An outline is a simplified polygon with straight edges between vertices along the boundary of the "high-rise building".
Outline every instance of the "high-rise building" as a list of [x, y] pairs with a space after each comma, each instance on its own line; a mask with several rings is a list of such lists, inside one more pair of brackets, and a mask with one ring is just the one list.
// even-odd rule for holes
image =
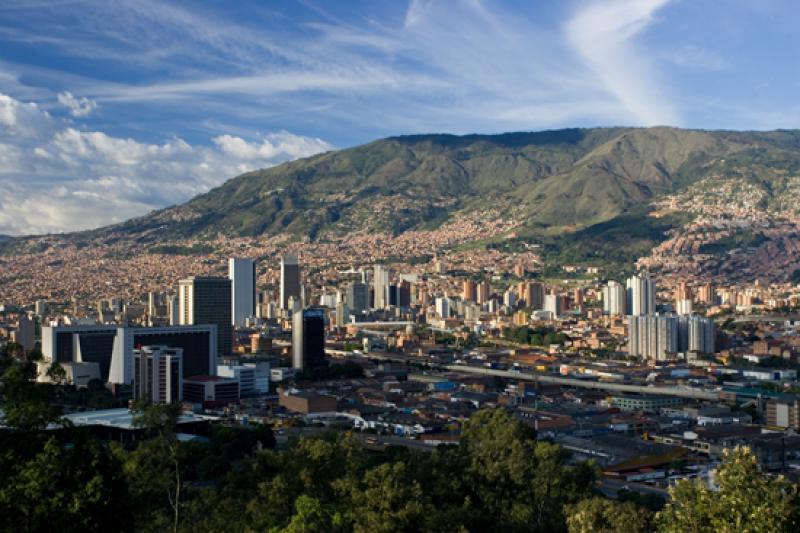
[[584, 290], [580, 287], [575, 287], [572, 292], [572, 302], [575, 307], [581, 307], [584, 302]]
[[168, 404], [183, 401], [183, 350], [179, 348], [172, 348], [164, 346], [144, 346], [133, 351], [133, 395], [135, 400], [145, 400], [152, 403]]
[[325, 311], [320, 308], [309, 308], [307, 309], [298, 309], [293, 313], [292, 333], [293, 367], [299, 370], [312, 370], [318, 367], [325, 366]]
[[639, 316], [653, 314], [656, 312], [655, 298], [655, 282], [650, 276], [648, 272], [637, 274], [628, 279], [626, 284], [627, 290], [627, 302], [626, 309], [628, 313], [634, 316]]
[[477, 303], [481, 305], [489, 301], [490, 289], [489, 283], [485, 281], [482, 281], [477, 284]]
[[508, 307], [512, 308], [516, 306], [517, 299], [517, 295], [512, 289], [508, 289], [504, 292], [503, 299], [503, 304]]
[[14, 337], [15, 342], [22, 346], [25, 351], [29, 352], [35, 348], [35, 322], [27, 314], [23, 313], [19, 315], [17, 326]]
[[449, 298], [445, 297], [437, 297], [435, 301], [435, 309], [436, 313], [440, 318], [445, 319], [450, 317], [450, 302]]
[[231, 354], [233, 347], [233, 339], [231, 293], [231, 280], [227, 278], [209, 277], [191, 277], [179, 281], [179, 316], [181, 325], [192, 325], [215, 324], [217, 328], [217, 351], [220, 356]]
[[626, 288], [621, 284], [612, 280], [602, 289], [603, 308], [604, 312], [610, 315], [624, 315], [626, 311]]
[[560, 316], [562, 312], [562, 301], [557, 293], [546, 294], [544, 305], [544, 310], [550, 313], [553, 318]]
[[680, 347], [681, 351], [685, 351], [711, 354], [715, 352], [715, 343], [716, 331], [713, 319], [692, 315], [694, 316], [683, 316], [679, 317], [679, 336], [681, 340]]
[[525, 301], [525, 306], [533, 310], [544, 309], [545, 287], [541, 282], [525, 282], [520, 285], [520, 298]]
[[39, 299], [35, 301], [34, 307], [34, 311], [36, 315], [40, 317], [44, 317], [47, 312], [47, 301]]
[[232, 324], [237, 327], [245, 327], [245, 318], [256, 316], [256, 269], [255, 260], [248, 258], [229, 258], [229, 264], [228, 277], [231, 281], [231, 286]]
[[678, 319], [673, 315], [630, 315], [628, 319], [628, 350], [630, 355], [649, 360], [661, 361], [673, 358], [678, 351]]
[[282, 309], [291, 311], [289, 304], [289, 298], [292, 297], [299, 300], [301, 299], [300, 266], [297, 256], [287, 254], [282, 257], [281, 262], [280, 287], [280, 305]]
[[710, 353], [715, 352], [715, 327], [712, 319], [696, 316], [655, 315], [628, 316], [628, 346], [629, 354], [645, 359], [661, 361], [673, 358], [679, 353], [691, 352]]
[[477, 287], [475, 281], [466, 278], [463, 282], [462, 299], [467, 302], [475, 302], [477, 297], [476, 293]]
[[346, 294], [346, 300], [350, 310], [357, 314], [366, 311], [369, 307], [369, 287], [365, 282], [355, 281], [348, 286]]
[[383, 265], [377, 264], [374, 267], [373, 285], [374, 289], [374, 303], [373, 307], [376, 309], [385, 309], [388, 305], [388, 298], [387, 290], [389, 283], [389, 273]]
[[716, 291], [714, 285], [710, 283], [705, 283], [699, 287], [698, 294], [698, 301], [706, 305], [716, 305]]
[[175, 295], [170, 295], [167, 300], [167, 310], [169, 321], [169, 325], [175, 326], [180, 324], [180, 309], [178, 297]]

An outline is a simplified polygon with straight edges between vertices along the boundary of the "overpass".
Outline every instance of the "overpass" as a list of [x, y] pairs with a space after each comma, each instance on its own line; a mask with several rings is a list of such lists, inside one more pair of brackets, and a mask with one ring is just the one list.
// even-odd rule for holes
[[791, 315], [750, 315], [736, 316], [733, 321], [735, 323], [764, 322], [795, 322], [800, 321], [800, 315], [796, 314]]
[[464, 365], [450, 365], [432, 364], [427, 360], [396, 354], [386, 354], [366, 353], [364, 357], [405, 363], [414, 362], [428, 365], [434, 369], [441, 369], [453, 372], [491, 376], [565, 386], [570, 387], [653, 395], [673, 396], [691, 399], [715, 401], [719, 399], [719, 392], [686, 387], [664, 386], [647, 386], [595, 381], [540, 374], [494, 369]]
[[601, 382], [554, 376], [501, 370], [460, 365], [440, 365], [445, 369], [456, 372], [461, 372], [493, 376], [573, 387], [643, 394], [674, 396], [693, 399], [708, 400], [719, 400], [718, 392], [691, 388], [646, 386]]

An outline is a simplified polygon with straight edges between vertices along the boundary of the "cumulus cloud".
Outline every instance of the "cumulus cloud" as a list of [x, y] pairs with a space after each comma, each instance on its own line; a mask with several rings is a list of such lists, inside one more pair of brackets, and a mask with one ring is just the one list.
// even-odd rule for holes
[[59, 103], [68, 109], [70, 113], [73, 117], [82, 117], [90, 115], [97, 107], [97, 103], [95, 101], [85, 97], [77, 98], [73, 96], [70, 92], [67, 91], [59, 93], [57, 97]]
[[218, 185], [228, 178], [243, 171], [271, 166], [290, 159], [307, 156], [331, 149], [330, 145], [318, 138], [310, 138], [283, 131], [266, 134], [254, 140], [228, 135], [217, 136], [208, 146], [193, 145], [177, 137], [158, 143], [148, 143], [129, 138], [115, 137], [100, 131], [85, 131], [55, 119], [35, 104], [23, 103], [0, 93], [0, 197], [0, 233], [23, 234], [69, 231], [113, 223], [191, 198]]

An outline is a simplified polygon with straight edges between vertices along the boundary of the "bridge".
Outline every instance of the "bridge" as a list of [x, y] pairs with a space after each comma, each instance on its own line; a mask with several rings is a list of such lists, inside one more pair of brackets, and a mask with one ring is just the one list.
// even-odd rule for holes
[[715, 401], [719, 399], [719, 392], [687, 387], [665, 386], [649, 386], [595, 381], [541, 374], [503, 370], [463, 365], [451, 365], [431, 364], [428, 360], [397, 354], [384, 354], [368, 353], [363, 356], [373, 359], [385, 360], [406, 363], [415, 363], [427, 364], [433, 369], [445, 370], [453, 372], [501, 377], [504, 378], [553, 384], [568, 387], [582, 388], [641, 394], [672, 396], [691, 399]]

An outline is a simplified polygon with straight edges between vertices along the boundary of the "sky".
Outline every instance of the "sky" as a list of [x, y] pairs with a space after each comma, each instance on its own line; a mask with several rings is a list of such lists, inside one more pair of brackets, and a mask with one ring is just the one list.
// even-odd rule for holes
[[667, 125], [703, 129], [771, 129], [800, 127], [800, 40], [795, 36], [800, 4], [794, 0], [377, 0], [324, 2], [320, 0], [220, 1], [3, 0], [0, 4], [0, 234], [15, 235], [73, 231], [117, 222], [190, 199], [245, 171], [393, 135], [416, 133], [489, 133], [570, 127]]

